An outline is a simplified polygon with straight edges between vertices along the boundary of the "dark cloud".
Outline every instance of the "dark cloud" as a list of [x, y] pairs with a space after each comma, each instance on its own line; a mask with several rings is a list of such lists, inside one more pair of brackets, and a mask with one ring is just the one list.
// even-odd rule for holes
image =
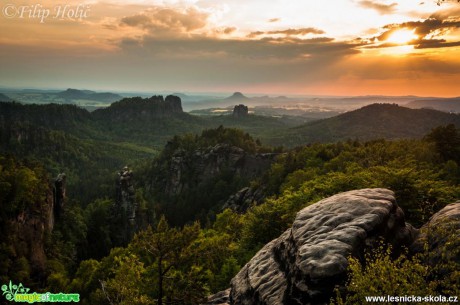
[[433, 15], [429, 18], [422, 21], [412, 21], [396, 24], [385, 25], [383, 33], [370, 39], [370, 45], [366, 48], [383, 48], [393, 46], [396, 44], [385, 43], [377, 45], [371, 45], [376, 40], [384, 42], [395, 32], [402, 29], [413, 30], [414, 34], [418, 36], [418, 38], [404, 44], [414, 45], [414, 47], [419, 49], [432, 48], [437, 48], [458, 46], [460, 42], [455, 41], [449, 42], [441, 37], [454, 29], [460, 28], [460, 18], [455, 18], [445, 15], [445, 19], [438, 18], [442, 15]]
[[443, 39], [433, 39], [429, 40], [423, 40], [419, 41], [417, 45], [415, 45], [415, 48], [418, 49], [437, 48], [453, 47], [460, 46], [460, 41], [451, 42], [447, 42]]
[[[335, 57], [339, 58], [345, 56], [358, 53], [356, 49], [361, 43], [335, 42], [333, 38], [323, 37], [308, 39], [300, 39], [291, 37], [275, 38], [270, 37], [259, 39], [223, 39], [200, 36], [185, 39], [181, 38], [160, 38], [153, 36], [145, 36], [136, 44], [146, 52], [157, 57], [175, 57], [179, 58], [184, 57], [192, 57], [196, 58], [205, 57], [216, 57], [224, 59], [232, 58], [269, 60], [305, 60], [306, 58]], [[126, 42], [119, 46], [126, 50]], [[130, 40], [129, 46], [135, 45]]]
[[267, 21], [271, 23], [277, 22], [281, 20], [280, 18], [272, 18]]
[[445, 20], [434, 18], [430, 18], [423, 21], [415, 21], [398, 24], [395, 28], [400, 28], [415, 29], [414, 33], [422, 38], [437, 31], [443, 33], [449, 30], [460, 27], [460, 20], [450, 19]]
[[235, 30], [236, 32], [236, 27], [227, 27], [223, 29], [223, 33], [226, 34], [230, 34], [234, 32]]
[[388, 5], [379, 3], [375, 1], [364, 0], [362, 1], [358, 1], [359, 5], [364, 8], [376, 10], [378, 12], [383, 15], [387, 14], [391, 14], [394, 13], [397, 5], [397, 3], [393, 3]]
[[307, 27], [309, 28], [304, 28], [292, 29], [292, 28], [284, 30], [265, 31], [259, 31], [251, 32], [248, 36], [248, 37], [253, 38], [258, 36], [267, 35], [275, 35], [279, 34], [288, 36], [295, 35], [319, 34], [321, 34], [326, 33], [322, 30], [311, 27]]

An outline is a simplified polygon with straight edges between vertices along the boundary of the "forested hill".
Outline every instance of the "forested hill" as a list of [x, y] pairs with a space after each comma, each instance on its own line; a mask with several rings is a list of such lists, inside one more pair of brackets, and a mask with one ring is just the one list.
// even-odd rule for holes
[[100, 93], [89, 90], [81, 90], [68, 88], [67, 90], [57, 93], [57, 97], [64, 99], [67, 103], [71, 103], [74, 100], [91, 100], [103, 102], [114, 102], [123, 98], [120, 95], [108, 92], [104, 92]]
[[104, 109], [99, 109], [91, 113], [92, 116], [98, 123], [100, 129], [110, 140], [121, 141], [134, 142], [141, 145], [152, 145], [157, 147], [161, 147], [165, 144], [167, 140], [176, 135], [187, 133], [198, 133], [207, 127], [207, 123], [200, 118], [183, 112], [180, 98], [175, 96], [170, 95], [165, 98], [162, 96], [153, 96], [145, 99], [140, 97], [126, 98], [112, 104], [111, 106]]
[[[202, 124], [198, 122], [190, 115], [183, 113], [180, 98], [173, 96], [169, 96], [164, 100], [162, 96], [155, 96], [145, 99], [139, 97], [123, 99], [104, 109], [100, 109], [91, 113], [84, 109], [73, 105], [48, 104], [44, 105], [11, 103], [0, 103], [0, 122], [3, 126], [28, 125], [55, 130], [63, 131], [80, 137], [122, 141], [124, 140], [133, 141], [133, 134], [146, 133], [155, 135], [165, 134], [168, 139], [181, 131], [178, 127], [192, 132], [200, 130]], [[164, 144], [148, 136], [142, 141], [160, 145]], [[191, 126], [186, 122], [193, 122], [197, 126]]]
[[29, 125], [63, 131], [70, 132], [74, 134], [85, 134], [81, 131], [87, 131], [84, 126], [88, 126], [92, 120], [91, 114], [87, 110], [80, 108], [75, 105], [70, 105], [48, 104], [44, 105], [30, 104], [23, 104], [12, 102], [0, 102], [0, 125], [3, 129], [16, 124], [25, 125]]
[[374, 104], [330, 118], [309, 123], [289, 129], [287, 125], [275, 118], [250, 115], [239, 120], [231, 116], [222, 116], [210, 118], [203, 118], [183, 112], [180, 98], [175, 96], [154, 96], [145, 99], [140, 97], [126, 98], [114, 103], [109, 107], [91, 112], [73, 105], [50, 104], [46, 105], [26, 105], [15, 103], [0, 103], [0, 125], [4, 131], [24, 125], [66, 132], [80, 138], [117, 142], [127, 142], [159, 149], [173, 136], [189, 133], [199, 133], [206, 128], [215, 128], [221, 125], [228, 127], [239, 128], [262, 140], [264, 144], [289, 147], [317, 142], [327, 143], [350, 139], [368, 140], [380, 138], [390, 139], [419, 138], [438, 126], [452, 124], [460, 127], [460, 115], [428, 109], [411, 109], [392, 104]]
[[427, 109], [411, 109], [399, 106], [395, 104], [374, 104], [330, 118], [312, 122], [303, 125], [289, 130], [287, 135], [283, 135], [279, 140], [274, 139], [274, 144], [279, 144], [278, 142], [287, 138], [291, 145], [296, 144], [298, 145], [315, 142], [319, 142], [324, 143], [350, 139], [369, 140], [381, 138], [389, 139], [420, 138], [434, 128], [438, 126], [452, 124], [458, 127], [460, 126], [460, 115], [447, 113], [435, 110]]
[[11, 98], [10, 98], [4, 94], [2, 93], [0, 93], [0, 101], [7, 102], [7, 101], [11, 101]]

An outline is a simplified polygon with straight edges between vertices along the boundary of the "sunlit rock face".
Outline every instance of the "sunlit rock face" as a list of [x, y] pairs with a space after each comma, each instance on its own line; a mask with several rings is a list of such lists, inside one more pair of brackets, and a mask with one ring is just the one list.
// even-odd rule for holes
[[292, 226], [279, 237], [266, 245], [251, 259], [233, 279], [231, 283], [230, 304], [265, 304], [328, 304], [336, 285], [343, 285], [346, 279], [347, 259], [350, 255], [361, 258], [366, 248], [371, 246], [381, 237], [398, 248], [403, 245], [411, 245], [417, 232], [411, 225], [405, 223], [404, 212], [397, 206], [393, 191], [385, 189], [363, 189], [338, 194], [318, 202], [305, 208], [298, 213]]

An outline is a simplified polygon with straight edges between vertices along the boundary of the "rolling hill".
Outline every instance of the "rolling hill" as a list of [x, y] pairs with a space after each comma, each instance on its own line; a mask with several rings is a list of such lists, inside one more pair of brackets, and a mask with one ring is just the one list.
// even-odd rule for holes
[[56, 96], [65, 100], [72, 103], [76, 100], [86, 100], [95, 101], [103, 103], [111, 103], [122, 99], [123, 97], [120, 95], [108, 92], [96, 92], [89, 90], [81, 90], [68, 88], [67, 90], [57, 93]]
[[270, 143], [278, 145], [282, 143], [289, 146], [318, 142], [333, 142], [350, 139], [369, 140], [381, 138], [389, 139], [418, 138], [422, 137], [436, 127], [442, 125], [453, 124], [460, 127], [460, 115], [447, 113], [435, 110], [427, 109], [412, 109], [399, 106], [395, 104], [373, 104], [361, 108], [357, 110], [348, 112], [331, 118], [311, 122], [291, 129], [285, 133], [281, 131], [275, 135]]

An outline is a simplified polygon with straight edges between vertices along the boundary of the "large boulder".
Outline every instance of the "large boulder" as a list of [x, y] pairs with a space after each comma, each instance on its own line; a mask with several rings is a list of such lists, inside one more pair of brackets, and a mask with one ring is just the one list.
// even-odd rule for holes
[[292, 227], [262, 248], [242, 269], [231, 281], [230, 304], [265, 304], [328, 304], [336, 285], [343, 285], [346, 279], [347, 259], [350, 255], [361, 258], [366, 248], [372, 246], [378, 239], [383, 238], [397, 247], [411, 244], [417, 231], [405, 222], [403, 211], [397, 205], [392, 191], [385, 189], [363, 189], [342, 193], [325, 199], [305, 208], [298, 213]]
[[[444, 260], [448, 259], [448, 255], [444, 253], [448, 247], [455, 247], [460, 246], [457, 238], [456, 241], [456, 245], [452, 244], [451, 236], [460, 236], [460, 201], [448, 205], [433, 215], [427, 223], [420, 228], [420, 233], [410, 248], [412, 253], [418, 253], [427, 252], [430, 254], [423, 257], [429, 265], [435, 265]], [[460, 257], [456, 257], [457, 263], [460, 263]]]

